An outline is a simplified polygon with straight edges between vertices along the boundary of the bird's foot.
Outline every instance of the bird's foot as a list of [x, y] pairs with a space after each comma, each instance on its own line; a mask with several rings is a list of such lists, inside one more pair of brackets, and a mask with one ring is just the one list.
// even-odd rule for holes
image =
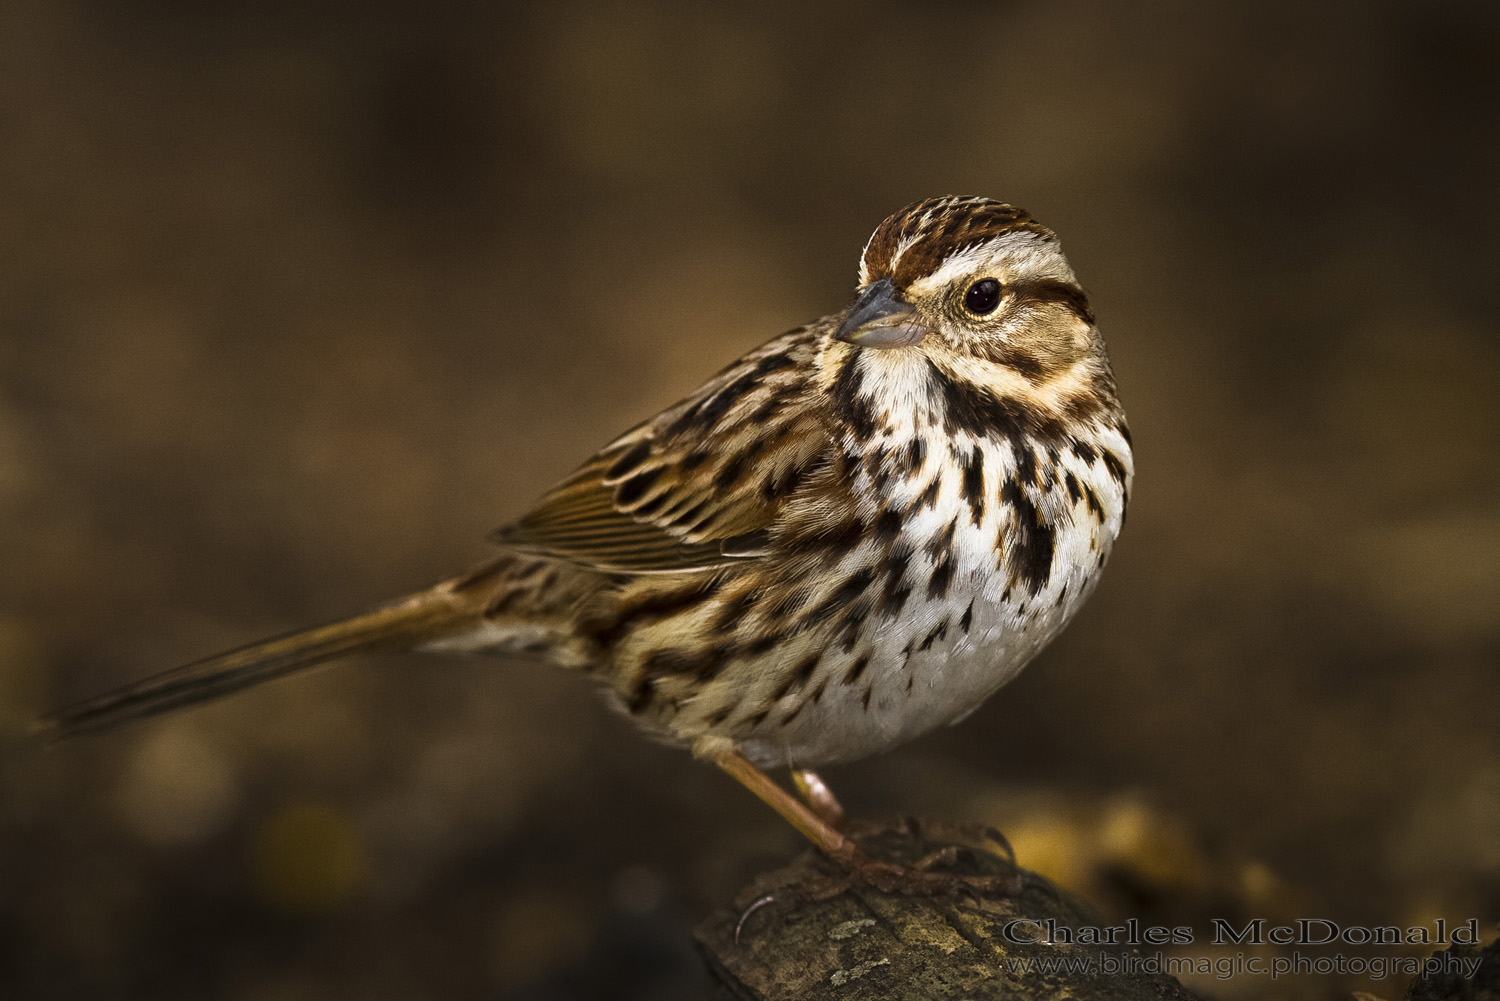
[[[764, 889], [739, 915], [734, 938], [738, 942], [751, 915], [772, 904], [795, 909], [865, 887], [890, 895], [965, 898], [977, 904], [1016, 896], [1028, 883], [1027, 875], [1015, 865], [1013, 852], [1002, 834], [985, 825], [922, 821], [906, 818], [894, 825], [852, 821], [848, 827], [851, 849], [835, 855], [826, 854], [819, 875]], [[881, 854], [878, 858], [866, 851], [867, 847]]]
[[960, 846], [989, 855], [1003, 862], [1013, 871], [1016, 867], [1015, 852], [1007, 838], [992, 826], [978, 822], [958, 822], [942, 820], [924, 820], [908, 817], [902, 819], [901, 824], [907, 836], [919, 845], [925, 842], [942, 844], [947, 847]]
[[1023, 885], [1016, 874], [994, 875], [960, 871], [972, 867], [972, 853], [963, 847], [950, 845], [929, 853], [908, 866], [866, 857], [850, 862], [841, 892], [849, 889], [856, 880], [883, 893], [907, 896], [966, 896], [980, 903], [987, 897], [1009, 897], [1018, 892]]
[[[850, 880], [856, 880], [883, 893], [911, 896], [966, 896], [979, 902], [988, 897], [1009, 897], [1019, 892], [1024, 885], [1011, 848], [1004, 836], [987, 825], [924, 821], [904, 817], [896, 829], [909, 847], [880, 843], [883, 836], [888, 840], [891, 827], [878, 828], [862, 839], [863, 844], [875, 844], [884, 856], [906, 857], [901, 861], [889, 861], [861, 851], [851, 858], [839, 860]], [[1003, 864], [1003, 873], [986, 872], [978, 853], [982, 853]], [[915, 852], [923, 853], [910, 859]]]

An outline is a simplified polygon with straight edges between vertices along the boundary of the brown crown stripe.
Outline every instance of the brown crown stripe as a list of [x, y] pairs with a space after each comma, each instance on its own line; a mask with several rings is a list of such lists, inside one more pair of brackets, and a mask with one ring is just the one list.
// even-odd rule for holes
[[[1051, 232], [1036, 222], [1023, 210], [1007, 204], [983, 198], [944, 196], [914, 203], [885, 220], [871, 237], [864, 255], [865, 268], [870, 282], [889, 277], [899, 290], [906, 288], [913, 280], [933, 272], [949, 257], [983, 241], [1008, 232], [1025, 231], [1053, 239]], [[896, 251], [904, 242], [907, 246], [897, 260]]]

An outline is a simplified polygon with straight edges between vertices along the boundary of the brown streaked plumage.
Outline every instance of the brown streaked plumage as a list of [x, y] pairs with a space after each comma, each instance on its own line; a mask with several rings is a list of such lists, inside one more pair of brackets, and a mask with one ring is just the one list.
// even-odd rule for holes
[[[857, 298], [849, 308], [774, 339], [723, 369], [689, 397], [620, 436], [493, 537], [502, 552], [482, 567], [371, 613], [201, 661], [59, 712], [39, 728], [60, 737], [200, 701], [358, 650], [378, 647], [478, 651], [528, 656], [587, 671], [648, 731], [685, 745], [731, 772], [830, 853], [873, 878], [932, 888], [939, 882], [870, 861], [836, 831], [837, 805], [809, 767], [866, 756], [968, 714], [1057, 634], [1091, 591], [1123, 521], [1133, 469], [1129, 435], [1092, 310], [1051, 233], [1019, 209], [986, 199], [946, 197], [915, 203], [881, 223], [864, 249]], [[770, 781], [759, 768], [791, 765], [811, 809]]]

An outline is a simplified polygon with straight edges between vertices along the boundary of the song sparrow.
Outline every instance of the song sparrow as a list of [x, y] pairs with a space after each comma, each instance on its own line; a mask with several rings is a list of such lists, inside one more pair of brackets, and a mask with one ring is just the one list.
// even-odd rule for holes
[[[985, 198], [939, 197], [911, 205], [880, 223], [861, 255], [858, 295], [847, 309], [772, 340], [727, 367], [689, 397], [616, 439], [543, 497], [533, 510], [493, 535], [501, 554], [477, 569], [369, 613], [208, 658], [61, 711], [39, 725], [46, 734], [65, 735], [202, 701], [358, 650], [392, 647], [521, 655], [579, 669], [597, 677], [636, 721], [728, 770], [827, 852], [858, 870], [889, 877], [895, 868], [871, 861], [837, 829], [840, 810], [810, 767], [868, 756], [968, 715], [1054, 637], [1091, 593], [1122, 524], [1133, 470], [1131, 443], [1104, 346], [1089, 305], [1053, 234], [1017, 208]], [[761, 769], [790, 765], [805, 804], [770, 779]]]

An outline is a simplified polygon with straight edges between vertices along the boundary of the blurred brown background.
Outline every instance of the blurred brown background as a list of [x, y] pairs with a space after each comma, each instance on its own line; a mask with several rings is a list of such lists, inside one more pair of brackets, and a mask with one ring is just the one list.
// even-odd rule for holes
[[[0, 707], [8, 721], [250, 638], [354, 611], [483, 559], [483, 536], [617, 431], [670, 402], [744, 348], [847, 303], [862, 242], [886, 213], [931, 193], [985, 193], [1025, 206], [1060, 233], [1102, 319], [1139, 447], [1131, 521], [1091, 608], [1030, 670], [961, 727], [830, 775], [854, 808], [870, 815], [918, 812], [999, 822], [1028, 862], [1089, 893], [1114, 917], [1317, 916], [1368, 923], [1500, 917], [1500, 346], [1495, 319], [1500, 9], [1491, 3], [1098, 3], [772, 3], [730, 13], [687, 2], [552, 5], [10, 0], [0, 8]], [[793, 831], [721, 775], [637, 737], [574, 677], [513, 662], [394, 656], [366, 659], [182, 715], [0, 764], [0, 997], [230, 998], [236, 1000], [704, 997], [686, 929], [756, 869], [801, 849]], [[1221, 998], [1340, 997], [1353, 981], [1195, 981]]]

